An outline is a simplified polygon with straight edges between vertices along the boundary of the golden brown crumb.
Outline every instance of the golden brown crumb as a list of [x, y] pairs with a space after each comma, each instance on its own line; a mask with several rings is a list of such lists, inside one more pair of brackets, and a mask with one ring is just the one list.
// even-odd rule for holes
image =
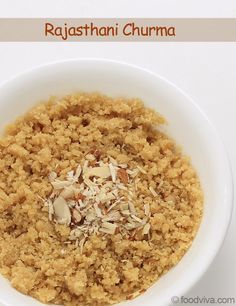
[[[5, 134], [0, 141], [0, 273], [11, 281], [12, 286], [21, 292], [32, 296], [45, 303], [63, 304], [68, 306], [85, 305], [98, 306], [114, 304], [126, 299], [133, 298], [145, 291], [160, 277], [178, 263], [190, 246], [195, 236], [201, 220], [203, 201], [203, 196], [198, 178], [187, 157], [183, 156], [171, 139], [153, 127], [166, 122], [161, 116], [153, 111], [144, 107], [139, 99], [115, 99], [96, 94], [78, 94], [40, 104], [8, 127]], [[71, 229], [66, 225], [53, 223], [48, 217], [48, 210], [44, 205], [42, 199], [48, 199], [53, 190], [47, 176], [55, 171], [61, 176], [57, 179], [63, 180], [71, 169], [75, 169], [88, 154], [93, 154], [96, 159], [89, 162], [94, 165], [99, 160], [105, 160], [109, 156], [128, 169], [140, 169], [134, 178], [136, 188], [134, 206], [128, 209], [136, 211], [140, 219], [149, 218], [149, 223], [141, 231], [134, 229], [132, 237], [127, 237], [118, 230], [112, 235], [101, 233], [90, 235], [82, 245], [68, 244], [68, 239]], [[127, 183], [127, 170], [121, 170], [119, 178]], [[84, 196], [78, 193], [76, 198], [83, 200]], [[74, 219], [79, 218], [73, 214]]]

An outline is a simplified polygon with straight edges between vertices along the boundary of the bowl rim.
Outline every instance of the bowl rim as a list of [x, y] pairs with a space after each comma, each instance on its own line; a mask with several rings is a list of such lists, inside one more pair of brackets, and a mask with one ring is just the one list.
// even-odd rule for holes
[[[122, 61], [112, 59], [91, 57], [82, 57], [80, 58], [72, 58], [53, 61], [35, 66], [24, 71], [16, 74], [0, 84], [0, 95], [2, 90], [6, 87], [10, 86], [16, 81], [28, 77], [32, 74], [36, 74], [48, 68], [53, 68], [59, 65], [66, 65], [69, 63], [103, 63], [107, 65], [122, 66], [125, 68], [135, 70], [143, 74], [148, 74], [150, 77], [158, 79], [162, 82], [173, 88], [191, 104], [191, 108], [206, 122], [209, 131], [214, 138], [214, 141], [222, 158], [221, 162], [224, 166], [225, 177], [227, 181], [224, 183], [227, 188], [225, 194], [225, 203], [228, 203], [224, 218], [224, 222], [221, 226], [220, 234], [214, 242], [215, 247], [213, 252], [204, 258], [204, 263], [199, 270], [195, 271], [195, 275], [188, 282], [188, 283], [181, 286], [179, 285], [173, 294], [173, 296], [180, 296], [188, 292], [201, 278], [212, 263], [222, 246], [229, 228], [232, 215], [233, 205], [233, 179], [232, 170], [228, 154], [224, 145], [214, 126], [196, 102], [194, 102], [192, 98], [176, 85], [164, 77], [145, 68]], [[162, 298], [163, 305], [167, 305], [170, 304], [170, 298], [166, 294], [166, 299]], [[4, 303], [0, 296], [0, 302]], [[181, 280], [177, 282], [181, 283]]]

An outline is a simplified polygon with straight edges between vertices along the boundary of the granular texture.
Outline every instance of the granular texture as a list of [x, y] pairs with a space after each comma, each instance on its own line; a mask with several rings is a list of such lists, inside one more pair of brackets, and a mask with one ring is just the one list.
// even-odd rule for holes
[[[123, 300], [131, 299], [144, 292], [160, 277], [178, 263], [190, 246], [197, 232], [201, 219], [203, 203], [203, 196], [198, 178], [187, 157], [183, 156], [180, 150], [170, 138], [158, 130], [158, 125], [166, 122], [160, 115], [145, 107], [139, 99], [113, 99], [97, 94], [78, 94], [59, 99], [52, 99], [35, 107], [8, 127], [0, 140], [0, 271], [11, 283], [14, 288], [43, 302], [74, 306], [79, 305], [99, 306], [118, 303]], [[59, 179], [64, 179], [69, 171], [84, 162], [85, 155], [92, 151], [100, 154], [100, 159], [106, 162], [109, 155], [120, 164], [127, 164], [130, 169], [143, 169], [137, 175], [137, 182], [134, 205], [139, 218], [144, 218], [144, 205], [150, 206], [150, 232], [148, 237], [137, 233], [131, 237], [124, 236], [119, 231], [110, 235], [100, 232], [90, 235], [83, 246], [83, 252], [73, 243], [67, 243], [71, 228], [65, 224], [59, 224], [49, 220], [48, 211], [42, 200], [48, 198], [53, 189], [48, 177], [55, 169], [60, 175]]]

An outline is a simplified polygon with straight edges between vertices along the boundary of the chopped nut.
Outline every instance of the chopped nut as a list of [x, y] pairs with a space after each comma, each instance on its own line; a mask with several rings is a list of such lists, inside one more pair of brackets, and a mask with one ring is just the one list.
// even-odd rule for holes
[[118, 166], [118, 164], [116, 160], [110, 156], [109, 157], [110, 161], [113, 165]]
[[67, 180], [73, 182], [74, 178], [74, 171], [72, 170], [71, 172], [70, 170], [67, 174]]
[[102, 232], [109, 234], [115, 234], [115, 233], [117, 226], [118, 225], [108, 222], [104, 222], [103, 221], [102, 226], [99, 230]]
[[119, 164], [119, 167], [122, 168], [126, 169], [128, 166], [127, 164]]
[[51, 173], [50, 172], [48, 177], [50, 182], [54, 181], [57, 177], [57, 173], [53, 171]]
[[71, 184], [69, 187], [65, 187], [61, 193], [60, 192], [60, 196], [64, 198], [65, 199], [72, 199], [74, 196], [74, 190], [75, 190], [73, 186]]
[[80, 222], [82, 218], [81, 215], [78, 210], [74, 209], [73, 209], [72, 213], [73, 221], [74, 219], [75, 223], [79, 223]]
[[112, 179], [112, 182], [115, 182], [116, 180], [116, 171], [112, 164], [113, 163], [109, 163], [109, 168]]
[[117, 174], [119, 178], [122, 183], [127, 184], [129, 179], [128, 180], [128, 175], [125, 169], [118, 169], [117, 172]]
[[98, 207], [98, 203], [95, 203], [94, 206], [95, 211], [97, 215], [97, 217], [102, 217], [101, 209]]
[[143, 220], [142, 220], [136, 216], [135, 215], [131, 215], [132, 218], [136, 221], [140, 223], [143, 223]]
[[81, 237], [83, 234], [83, 232], [79, 229], [77, 228], [71, 231], [69, 239], [72, 240], [76, 240], [76, 239]]
[[86, 215], [85, 217], [86, 221], [90, 222], [96, 220], [97, 218], [97, 214], [96, 216], [95, 210], [90, 209]]
[[147, 235], [149, 233], [150, 229], [150, 227], [151, 227], [149, 223], [145, 224], [145, 226], [143, 228], [142, 234], [145, 235]]
[[92, 176], [95, 176], [103, 178], [109, 178], [107, 177], [111, 176], [109, 167], [107, 166], [102, 166], [100, 167], [95, 167], [88, 169], [87, 170], [84, 174], [84, 176], [88, 178]]
[[73, 183], [69, 181], [64, 181], [56, 180], [52, 182], [51, 183], [54, 188], [54, 189], [59, 190], [57, 189], [62, 189], [71, 185]]
[[133, 223], [128, 223], [123, 226], [128, 230], [132, 230], [137, 227], [136, 226], [134, 223]]
[[140, 170], [137, 169], [133, 170], [127, 169], [127, 165], [119, 165], [116, 160], [111, 157], [97, 162], [94, 154], [88, 152], [82, 168], [79, 164], [76, 170], [72, 170], [67, 173], [67, 180], [57, 180], [55, 174], [51, 175], [51, 183], [54, 189], [48, 200], [43, 200], [48, 208], [49, 220], [53, 221], [53, 215], [57, 223], [70, 225], [72, 228], [68, 239], [75, 242], [75, 247], [80, 247], [81, 253], [88, 235], [100, 233], [113, 235], [119, 232], [121, 235], [134, 240], [139, 236], [139, 240], [150, 231], [150, 226], [147, 222], [150, 216], [150, 209], [149, 204], [144, 204], [145, 217], [141, 219], [137, 215], [135, 207], [133, 203], [134, 193], [136, 189], [136, 183], [138, 179], [133, 179]]
[[130, 212], [134, 215], [136, 215], [136, 210], [132, 202], [129, 202], [128, 204]]
[[120, 213], [117, 211], [113, 211], [115, 212], [111, 212], [104, 217], [103, 218], [103, 222], [106, 221], [117, 221], [121, 219], [122, 218]]
[[103, 192], [101, 192], [98, 194], [98, 198], [100, 202], [104, 202], [112, 200], [116, 198], [112, 192], [107, 193]]
[[58, 223], [62, 224], [66, 224], [69, 225], [71, 221], [71, 215], [70, 210], [67, 204], [67, 203], [63, 197], [59, 196], [60, 197], [56, 198], [53, 204], [55, 215]]

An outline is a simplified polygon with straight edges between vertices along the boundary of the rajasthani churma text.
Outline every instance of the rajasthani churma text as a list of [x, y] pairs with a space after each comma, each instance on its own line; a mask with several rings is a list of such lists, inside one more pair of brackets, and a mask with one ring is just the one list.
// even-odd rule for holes
[[176, 31], [175, 27], [171, 26], [143, 26], [137, 25], [133, 22], [127, 23], [121, 26], [117, 23], [111, 26], [102, 26], [96, 25], [92, 22], [90, 23], [86, 23], [82, 25], [78, 26], [69, 26], [65, 22], [63, 26], [57, 26], [51, 23], [45, 23], [45, 37], [54, 36], [59, 37], [63, 40], [67, 40], [67, 39], [75, 36], [80, 37], [116, 37], [118, 36], [123, 37], [127, 37], [131, 36], [138, 37], [142, 36], [145, 37], [161, 37], [176, 36]]

